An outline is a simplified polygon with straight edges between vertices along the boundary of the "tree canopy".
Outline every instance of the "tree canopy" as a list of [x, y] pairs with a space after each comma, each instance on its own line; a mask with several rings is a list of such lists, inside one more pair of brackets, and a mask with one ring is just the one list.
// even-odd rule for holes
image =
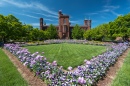
[[[57, 30], [55, 26], [51, 24], [47, 29], [48, 30], [40, 30], [37, 28], [33, 28], [33, 26], [28, 24], [24, 24], [18, 19], [15, 16], [11, 15], [3, 16], [5, 15], [0, 14], [0, 41], [4, 41], [4, 42], [12, 40], [17, 41], [35, 41], [49, 39], [57, 39], [58, 37]], [[98, 40], [102, 41], [107, 40], [114, 40], [118, 37], [122, 37], [124, 40], [128, 40], [126, 39], [130, 38], [130, 13], [123, 16], [122, 15], [117, 17], [115, 20], [110, 22], [106, 24], [102, 24], [90, 30], [84, 31], [83, 28], [82, 30], [78, 24], [75, 25], [72, 31], [72, 38], [75, 39], [82, 39], [82, 38], [90, 40]]]
[[102, 24], [94, 28], [89, 31], [89, 30], [84, 33], [84, 38], [87, 39], [98, 40], [102, 41], [107, 40], [114, 40], [118, 37], [122, 37], [124, 40], [128, 40], [126, 39], [130, 38], [130, 13], [128, 14], [127, 14], [123, 16], [122, 15], [117, 17], [115, 20], [110, 22], [106, 24]]
[[12, 40], [17, 41], [35, 41], [47, 39], [53, 39], [57, 38], [57, 34], [56, 27], [51, 24], [48, 28], [47, 30], [43, 31], [44, 30], [40, 30], [37, 28], [33, 28], [33, 26], [28, 24], [22, 24], [19, 19], [12, 15], [9, 15], [5, 16], [1, 14], [0, 15], [0, 41], [4, 41], [4, 42]]
[[75, 39], [82, 39], [83, 37], [84, 30], [80, 28], [81, 27], [77, 24], [76, 24], [73, 29], [72, 32], [72, 38]]

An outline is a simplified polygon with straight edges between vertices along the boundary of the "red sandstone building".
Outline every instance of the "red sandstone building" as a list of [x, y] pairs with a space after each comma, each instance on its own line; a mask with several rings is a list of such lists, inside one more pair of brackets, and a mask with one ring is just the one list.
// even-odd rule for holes
[[[69, 20], [69, 16], [67, 15], [63, 15], [61, 11], [59, 11], [59, 24], [60, 25], [56, 26], [58, 34], [58, 37], [61, 39], [68, 39], [72, 38], [71, 34], [72, 36], [72, 31], [74, 27], [75, 26], [71, 26]], [[79, 27], [82, 29], [87, 30], [91, 29], [91, 20], [87, 20], [85, 19], [84, 21], [84, 25]], [[43, 26], [43, 21], [44, 23], [43, 18], [40, 18], [40, 30], [45, 30], [50, 26], [48, 26], [44, 24]]]

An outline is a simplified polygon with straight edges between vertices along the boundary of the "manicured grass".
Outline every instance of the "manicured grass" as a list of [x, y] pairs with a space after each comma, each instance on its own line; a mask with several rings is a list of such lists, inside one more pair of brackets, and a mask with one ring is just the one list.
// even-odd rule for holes
[[22, 78], [20, 74], [17, 70], [16, 68], [13, 64], [1, 49], [0, 50], [0, 86], [28, 86], [26, 81]]
[[54, 61], [55, 60], [57, 61], [58, 65], [62, 65], [63, 67], [63, 68], [67, 69], [68, 66], [72, 66], [73, 68], [78, 66], [79, 65], [83, 64], [83, 61], [86, 59], [90, 60], [93, 57], [91, 56], [96, 56], [104, 52], [105, 52], [106, 48], [107, 47], [101, 46], [89, 45], [77, 44], [73, 44], [64, 43], [60, 44], [53, 44], [47, 45], [33, 46], [29, 46], [25, 47], [28, 48], [30, 52], [35, 53], [33, 52], [37, 52], [37, 51], [41, 53], [41, 52], [45, 52], [44, 55], [48, 60], [50, 62]]
[[127, 57], [126, 57], [122, 67], [118, 72], [118, 73], [112, 84], [112, 86], [130, 86], [130, 50], [129, 53]]

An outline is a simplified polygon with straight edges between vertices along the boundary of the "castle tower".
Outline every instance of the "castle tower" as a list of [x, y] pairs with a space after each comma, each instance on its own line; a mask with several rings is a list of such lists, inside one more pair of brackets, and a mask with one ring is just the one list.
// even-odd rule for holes
[[58, 34], [60, 39], [69, 39], [70, 38], [69, 35], [70, 31], [69, 33], [70, 30], [69, 29], [70, 25], [69, 20], [69, 16], [67, 15], [63, 15], [61, 11], [59, 11], [59, 29]]
[[84, 25], [88, 27], [87, 29], [89, 29], [87, 30], [91, 29], [91, 20], [86, 20], [85, 18], [84, 23]]
[[40, 18], [40, 30], [44, 29], [43, 28], [43, 18]]

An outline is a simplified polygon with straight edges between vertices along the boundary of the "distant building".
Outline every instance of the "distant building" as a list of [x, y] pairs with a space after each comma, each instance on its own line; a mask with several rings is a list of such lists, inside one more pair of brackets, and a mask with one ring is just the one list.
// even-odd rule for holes
[[[65, 15], [61, 13], [63, 12], [60, 11], [58, 12], [59, 16], [59, 25], [55, 26], [57, 28], [59, 39], [68, 39], [72, 38], [72, 29], [75, 27], [70, 25], [72, 24], [69, 22], [69, 15]], [[80, 26], [80, 28], [86, 30], [90, 30], [91, 28], [91, 20], [87, 20], [85, 18], [84, 22], [84, 25], [82, 26]], [[46, 30], [49, 26], [45, 24], [43, 18], [40, 18], [40, 30]]]

